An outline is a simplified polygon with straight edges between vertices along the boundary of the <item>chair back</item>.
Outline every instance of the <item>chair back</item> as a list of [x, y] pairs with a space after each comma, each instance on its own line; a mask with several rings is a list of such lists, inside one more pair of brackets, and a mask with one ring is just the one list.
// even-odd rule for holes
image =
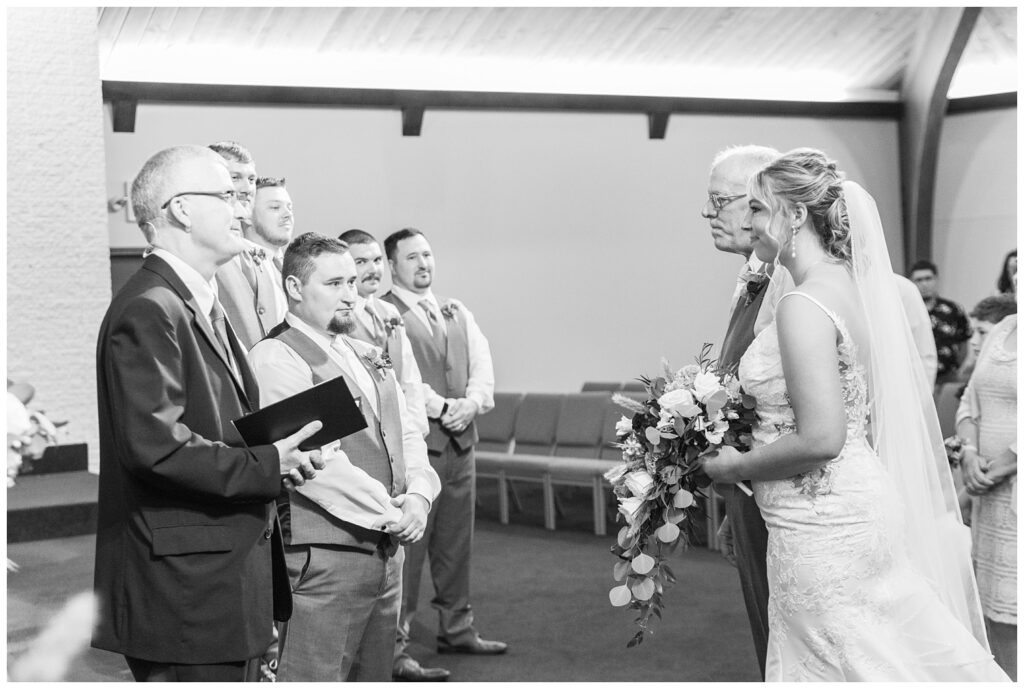
[[480, 450], [499, 452], [510, 452], [518, 409], [523, 399], [523, 393], [497, 392], [494, 395], [494, 407], [490, 412], [477, 416], [475, 420], [479, 436], [479, 441], [475, 447]]
[[564, 393], [526, 393], [519, 407], [514, 426], [514, 453], [519, 454], [551, 455], [553, 451], [560, 410]]
[[622, 384], [620, 390], [626, 392], [646, 392], [646, 387], [645, 389], [644, 384], [636, 380], [628, 381]]
[[600, 450], [603, 423], [607, 407], [611, 398], [611, 393], [607, 391], [597, 391], [567, 394], [562, 403], [556, 434], [555, 456], [565, 457], [597, 458]]
[[581, 392], [613, 391], [619, 390], [621, 384], [617, 382], [587, 381], [583, 383]]

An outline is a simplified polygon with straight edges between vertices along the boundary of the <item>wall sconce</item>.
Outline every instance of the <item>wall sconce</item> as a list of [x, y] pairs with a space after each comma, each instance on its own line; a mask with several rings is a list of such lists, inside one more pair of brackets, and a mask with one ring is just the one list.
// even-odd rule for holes
[[125, 215], [125, 221], [131, 224], [135, 224], [136, 220], [129, 202], [128, 189], [128, 182], [123, 182], [123, 194], [119, 197], [111, 197], [107, 199], [107, 209], [109, 214], [117, 213], [124, 209]]

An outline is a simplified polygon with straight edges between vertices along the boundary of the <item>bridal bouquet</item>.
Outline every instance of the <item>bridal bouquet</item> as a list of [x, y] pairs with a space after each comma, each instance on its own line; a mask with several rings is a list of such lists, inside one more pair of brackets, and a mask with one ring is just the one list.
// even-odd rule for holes
[[[609, 591], [611, 605], [628, 607], [640, 611], [636, 621], [640, 628], [628, 644], [629, 648], [642, 642], [653, 616], [661, 617], [664, 588], [676, 580], [667, 562], [670, 556], [693, 542], [693, 522], [706, 516], [695, 500], [712, 483], [700, 468], [699, 456], [727, 444], [743, 451], [750, 450], [752, 425], [757, 421], [754, 398], [741, 392], [736, 376], [718, 369], [709, 356], [712, 345], [705, 343], [695, 362], [674, 372], [663, 359], [664, 376], [640, 379], [647, 389], [648, 400], [641, 402], [616, 394], [613, 400], [632, 413], [632, 417], [623, 416], [615, 428], [624, 463], [605, 473], [618, 499], [619, 511], [627, 525], [621, 529], [612, 551], [619, 559], [613, 570], [615, 580], [622, 583]], [[745, 484], [736, 485], [749, 494]]]

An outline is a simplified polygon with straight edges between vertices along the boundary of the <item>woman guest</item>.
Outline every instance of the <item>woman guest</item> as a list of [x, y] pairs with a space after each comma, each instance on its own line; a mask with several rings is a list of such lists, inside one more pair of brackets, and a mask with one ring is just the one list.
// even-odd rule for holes
[[991, 646], [996, 659], [1012, 678], [1016, 679], [1017, 586], [1016, 441], [1017, 397], [1017, 314], [1005, 318], [991, 329], [982, 348], [957, 414], [957, 431], [963, 440], [965, 450], [961, 466], [964, 483], [969, 493], [974, 496], [972, 515], [973, 555], [982, 605]]

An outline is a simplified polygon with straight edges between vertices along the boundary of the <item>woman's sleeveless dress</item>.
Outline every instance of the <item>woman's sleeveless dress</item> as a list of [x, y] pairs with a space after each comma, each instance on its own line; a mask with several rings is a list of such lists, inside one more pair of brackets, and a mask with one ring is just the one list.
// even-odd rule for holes
[[[1007, 677], [969, 631], [945, 607], [890, 538], [892, 520], [899, 519], [899, 499], [868, 440], [867, 374], [857, 357], [856, 347], [841, 319], [808, 294], [790, 292], [813, 301], [832, 319], [838, 332], [838, 355], [847, 422], [847, 441], [839, 456], [815, 470], [782, 480], [754, 481], [755, 498], [768, 526], [769, 634], [765, 680], [958, 681], [1007, 681]], [[755, 445], [765, 445], [796, 429], [783, 372], [775, 323], [761, 332], [741, 359], [739, 374], [745, 391], [756, 398], [760, 422], [754, 432]]]

